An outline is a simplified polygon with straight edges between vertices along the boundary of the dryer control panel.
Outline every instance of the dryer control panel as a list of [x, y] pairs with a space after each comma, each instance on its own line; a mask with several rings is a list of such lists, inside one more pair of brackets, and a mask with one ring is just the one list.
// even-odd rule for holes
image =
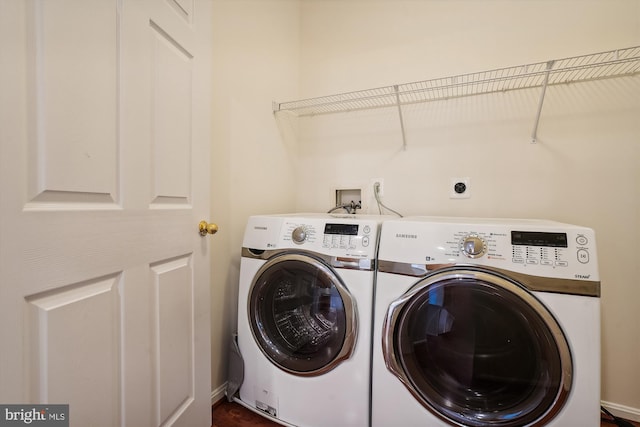
[[379, 260], [423, 265], [470, 264], [490, 266], [536, 276], [584, 280], [599, 280], [598, 275], [595, 234], [588, 228], [548, 221], [528, 220], [503, 220], [477, 219], [473, 221], [453, 218], [426, 218], [423, 220], [413, 219], [387, 221], [382, 227]]
[[[471, 259], [476, 259], [486, 256], [490, 259], [509, 260], [513, 263], [517, 264], [538, 265], [556, 267], [568, 267], [573, 260], [583, 264], [588, 264], [591, 260], [589, 238], [585, 233], [579, 233], [575, 235], [575, 246], [574, 250], [569, 250], [569, 233], [562, 232], [527, 231], [512, 230], [502, 233], [494, 231], [486, 233], [474, 232], [467, 234], [463, 232], [455, 232], [452, 240], [450, 250], [447, 255], [455, 257], [464, 256]], [[506, 242], [510, 237], [510, 243], [508, 253]]]

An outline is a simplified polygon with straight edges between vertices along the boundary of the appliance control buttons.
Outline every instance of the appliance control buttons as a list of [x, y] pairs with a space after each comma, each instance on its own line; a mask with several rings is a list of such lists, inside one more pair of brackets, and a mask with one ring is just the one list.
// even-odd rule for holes
[[588, 251], [584, 249], [581, 249], [577, 251], [577, 258], [579, 262], [583, 264], [587, 264], [589, 262], [590, 256], [589, 258], [589, 253]]
[[304, 242], [306, 240], [307, 236], [307, 232], [304, 226], [298, 226], [293, 230], [292, 235], [292, 240], [296, 243], [300, 244]]
[[588, 243], [588, 239], [583, 235], [578, 235], [576, 239], [577, 244], [584, 246], [585, 245]]
[[[356, 249], [358, 244], [358, 240], [355, 236], [339, 235], [331, 235], [325, 234], [323, 239], [322, 246], [323, 248], [334, 249]], [[366, 247], [369, 243], [369, 239], [366, 235], [362, 239], [362, 246]]]
[[468, 257], [473, 258], [477, 258], [482, 257], [485, 253], [487, 248], [485, 241], [475, 234], [472, 234], [465, 237], [461, 242], [460, 246], [460, 250]]

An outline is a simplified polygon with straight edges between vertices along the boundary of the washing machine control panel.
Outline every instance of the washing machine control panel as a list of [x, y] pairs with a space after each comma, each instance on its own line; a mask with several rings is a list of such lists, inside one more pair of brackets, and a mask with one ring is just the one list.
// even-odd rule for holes
[[292, 232], [292, 233], [291, 237], [294, 242], [300, 244], [304, 242], [307, 238], [307, 231], [305, 227], [303, 226], [297, 226]]
[[375, 258], [375, 242], [377, 241], [378, 223], [343, 221], [337, 220], [335, 221], [316, 221], [308, 220], [304, 222], [294, 221], [288, 221], [283, 225], [281, 247], [292, 246], [311, 251], [338, 256], [346, 256], [362, 258]]

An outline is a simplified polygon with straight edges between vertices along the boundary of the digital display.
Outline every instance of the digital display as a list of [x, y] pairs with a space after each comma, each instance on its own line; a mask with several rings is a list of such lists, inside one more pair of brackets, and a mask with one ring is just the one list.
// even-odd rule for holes
[[567, 233], [538, 232], [518, 231], [511, 231], [511, 241], [512, 245], [535, 246], [559, 247], [566, 248], [568, 247]]
[[358, 236], [358, 224], [335, 224], [327, 223], [325, 226], [324, 233], [332, 235], [349, 235]]

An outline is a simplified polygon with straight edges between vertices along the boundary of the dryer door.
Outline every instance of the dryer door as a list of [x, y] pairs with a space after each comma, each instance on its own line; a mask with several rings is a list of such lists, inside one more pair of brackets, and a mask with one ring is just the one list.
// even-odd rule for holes
[[249, 322], [255, 340], [266, 357], [279, 368], [292, 374], [304, 376], [320, 375], [334, 368], [352, 354], [356, 338], [357, 319], [355, 302], [344, 284], [334, 270], [322, 260], [309, 254], [289, 253], [272, 258], [257, 272], [249, 292], [248, 308]]
[[563, 332], [554, 317], [538, 299], [514, 281], [491, 272], [471, 267], [448, 269], [426, 277], [415, 285], [403, 296], [390, 305], [384, 322], [383, 347], [385, 361], [389, 370], [397, 376], [422, 405], [441, 418], [455, 425], [474, 426], [519, 426], [544, 425], [563, 407], [571, 386], [572, 366], [570, 351]]

